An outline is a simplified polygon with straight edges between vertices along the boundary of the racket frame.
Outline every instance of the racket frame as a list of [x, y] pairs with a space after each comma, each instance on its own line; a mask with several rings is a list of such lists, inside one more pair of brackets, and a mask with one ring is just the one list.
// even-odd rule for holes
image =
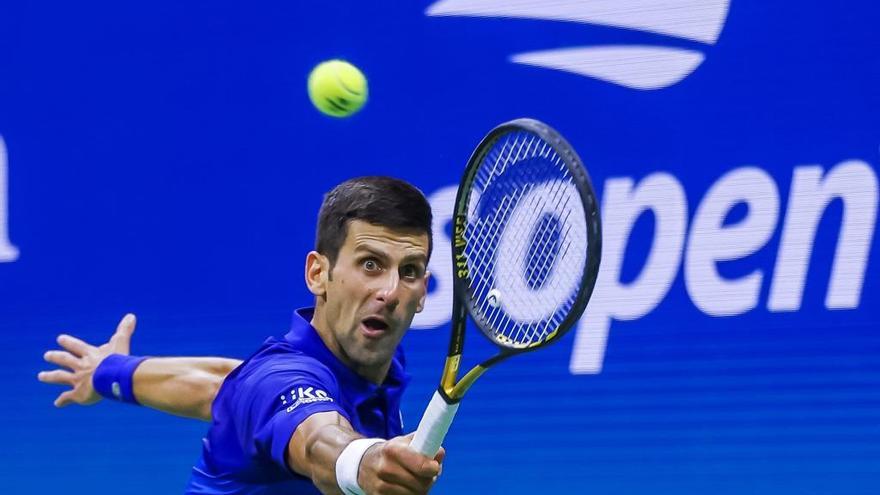
[[[457, 403], [476, 380], [490, 367], [514, 355], [531, 351], [558, 340], [577, 322], [584, 310], [595, 286], [601, 255], [601, 221], [598, 202], [588, 174], [581, 160], [570, 144], [556, 131], [539, 121], [527, 118], [521, 118], [501, 124], [487, 134], [473, 152], [467, 164], [457, 192], [453, 220], [453, 232], [452, 249], [454, 278], [452, 323], [450, 342], [438, 392], [449, 405]], [[535, 134], [548, 144], [560, 156], [568, 171], [579, 185], [577, 189], [581, 199], [587, 222], [587, 248], [588, 252], [581, 279], [581, 288], [570, 312], [555, 330], [540, 340], [525, 346], [511, 346], [502, 344], [493, 334], [490, 326], [476, 312], [468, 311], [473, 304], [469, 291], [470, 282], [466, 252], [467, 242], [464, 236], [471, 193], [474, 180], [482, 162], [496, 141], [505, 134], [522, 130]], [[498, 353], [475, 366], [457, 381], [464, 345], [464, 340], [468, 315], [485, 336], [500, 349]]]

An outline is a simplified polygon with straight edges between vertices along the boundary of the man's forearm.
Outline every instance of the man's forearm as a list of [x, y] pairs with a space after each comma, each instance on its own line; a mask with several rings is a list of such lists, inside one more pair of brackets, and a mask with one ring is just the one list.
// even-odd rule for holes
[[134, 394], [140, 404], [168, 413], [207, 421], [211, 421], [211, 405], [224, 379], [242, 361], [233, 359], [212, 357], [172, 357], [170, 358], [151, 358], [146, 360], [137, 367], [133, 379]]
[[340, 415], [334, 412], [314, 414], [304, 421], [297, 429], [288, 445], [288, 464], [291, 469], [310, 478], [322, 493], [339, 493], [335, 477], [335, 462], [339, 455], [348, 443], [361, 436], [354, 431], [348, 421]]
[[446, 453], [442, 448], [434, 460], [426, 457], [409, 448], [413, 435], [396, 437], [387, 441], [375, 439], [365, 439], [353, 429], [347, 419], [335, 412], [324, 412], [311, 415], [299, 425], [288, 443], [287, 464], [294, 471], [310, 478], [317, 488], [324, 494], [343, 494], [340, 485], [354, 486], [368, 493], [391, 493], [422, 494], [427, 493], [440, 471], [440, 463]]

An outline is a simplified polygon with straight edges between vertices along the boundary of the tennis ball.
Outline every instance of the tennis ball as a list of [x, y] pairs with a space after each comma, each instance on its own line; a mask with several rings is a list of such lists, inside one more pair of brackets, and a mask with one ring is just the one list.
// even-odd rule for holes
[[362, 108], [367, 99], [368, 93], [367, 81], [363, 73], [355, 66], [345, 61], [336, 59], [323, 62], [317, 65], [311, 72], [308, 78], [308, 94], [315, 107], [323, 113], [335, 117], [346, 117], [350, 116]]

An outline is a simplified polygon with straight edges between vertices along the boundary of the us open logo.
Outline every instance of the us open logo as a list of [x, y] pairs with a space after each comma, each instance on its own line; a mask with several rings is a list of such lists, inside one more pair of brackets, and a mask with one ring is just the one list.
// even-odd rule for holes
[[[715, 317], [734, 317], [764, 306], [772, 313], [801, 311], [808, 273], [815, 258], [831, 264], [824, 305], [827, 310], [854, 310], [860, 306], [880, 203], [880, 182], [872, 164], [860, 159], [849, 159], [827, 166], [816, 164], [794, 167], [789, 179], [781, 178], [782, 190], [773, 175], [756, 166], [743, 166], [724, 173], [705, 192], [691, 190], [689, 199], [682, 181], [667, 172], [654, 172], [642, 177], [607, 177], [602, 194], [603, 234], [602, 262], [595, 290], [585, 317], [578, 322], [569, 369], [576, 374], [600, 374], [612, 321], [635, 321], [653, 312], [666, 298], [676, 280], [682, 279], [687, 296], [701, 313]], [[428, 196], [434, 213], [434, 252], [429, 267], [436, 285], [428, 294], [424, 309], [413, 321], [413, 328], [436, 328], [450, 322], [454, 288], [451, 243], [446, 225], [452, 223], [458, 184], [451, 184]], [[637, 276], [626, 282], [621, 276], [624, 257], [637, 219], [648, 211], [657, 219], [646, 262]], [[719, 271], [715, 262], [742, 259], [761, 249], [778, 235], [776, 260], [771, 267], [753, 266], [751, 273], [731, 279]], [[838, 226], [840, 234], [835, 246], [823, 246], [816, 254], [817, 233], [824, 211], [839, 199], [845, 208]], [[531, 290], [527, 277], [496, 288], [494, 303], [511, 309], [509, 302]], [[725, 224], [726, 213], [739, 203], [747, 204], [747, 216], [735, 224]], [[514, 260], [515, 244], [501, 248], [498, 258], [502, 264]], [[519, 221], [536, 224], [541, 217], [526, 209], [511, 216], [523, 216]], [[564, 267], [568, 262], [562, 258], [555, 263]], [[528, 320], [532, 315], [524, 313], [516, 316]], [[566, 277], [562, 270], [550, 277]], [[535, 311], [547, 309], [535, 306]]]
[[290, 390], [289, 394], [279, 396], [283, 406], [287, 406], [286, 411], [288, 413], [292, 411], [302, 404], [307, 404], [317, 402], [333, 402], [333, 399], [323, 390], [312, 387], [297, 387]]
[[586, 24], [626, 29], [667, 36], [673, 41], [695, 42], [693, 49], [669, 46], [620, 44], [579, 46], [514, 54], [509, 59], [514, 63], [564, 71], [593, 78], [637, 90], [652, 90], [665, 88], [676, 84], [695, 71], [705, 58], [703, 49], [716, 43], [724, 26], [729, 8], [729, 0], [565, 0], [550, 2], [535, 0], [440, 0], [431, 5], [425, 13], [429, 16], [456, 16], [535, 19]]

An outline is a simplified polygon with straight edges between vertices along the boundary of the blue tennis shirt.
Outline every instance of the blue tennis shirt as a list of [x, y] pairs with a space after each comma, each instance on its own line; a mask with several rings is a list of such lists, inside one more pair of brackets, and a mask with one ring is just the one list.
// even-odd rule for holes
[[405, 362], [401, 346], [397, 348], [386, 380], [380, 386], [370, 382], [348, 368], [332, 354], [310, 323], [314, 309], [297, 310], [290, 332], [283, 339], [269, 338], [258, 351], [227, 376], [212, 405], [213, 423], [204, 441], [202, 456], [194, 467], [186, 490], [186, 494], [320, 494], [310, 479], [291, 471], [286, 463], [287, 446], [298, 425], [312, 414], [334, 410], [345, 417], [358, 432], [368, 437], [389, 438], [403, 434], [399, 400], [410, 378], [404, 373]]

